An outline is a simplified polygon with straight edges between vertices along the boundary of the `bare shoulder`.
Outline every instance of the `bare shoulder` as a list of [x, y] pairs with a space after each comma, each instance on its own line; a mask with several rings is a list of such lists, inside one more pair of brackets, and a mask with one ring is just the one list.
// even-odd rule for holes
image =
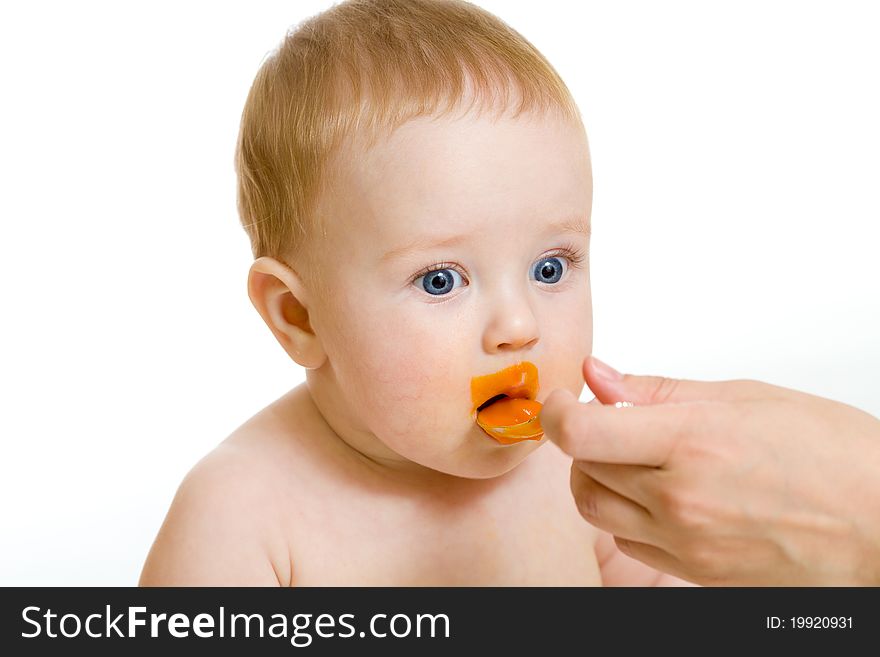
[[271, 442], [265, 440], [251, 422], [246, 430], [235, 433], [197, 463], [187, 474], [178, 488], [169, 510], [148, 555], [138, 585], [145, 586], [287, 586], [290, 580], [290, 564], [284, 535], [277, 522], [280, 504], [277, 460]]

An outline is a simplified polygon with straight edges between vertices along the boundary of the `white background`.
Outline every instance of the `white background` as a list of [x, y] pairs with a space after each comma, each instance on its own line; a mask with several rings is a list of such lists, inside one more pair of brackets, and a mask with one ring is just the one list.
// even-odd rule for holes
[[[130, 585], [134, 583], [180, 479], [195, 462], [251, 415], [303, 379], [250, 305], [245, 289], [250, 250], [236, 214], [233, 148], [245, 95], [264, 56], [279, 42], [288, 26], [329, 7], [329, 2], [4, 3], [0, 12], [0, 123], [2, 334], [0, 341], [0, 585]], [[703, 379], [756, 378], [838, 399], [880, 416], [880, 259], [878, 23], [869, 2], [517, 2], [479, 2], [534, 42], [566, 80], [582, 110], [591, 141], [595, 184], [592, 257], [596, 355], [624, 371]]]

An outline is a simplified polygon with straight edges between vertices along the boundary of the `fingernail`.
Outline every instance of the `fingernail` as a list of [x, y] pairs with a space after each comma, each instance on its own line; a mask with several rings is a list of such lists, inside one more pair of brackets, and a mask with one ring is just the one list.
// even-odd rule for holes
[[619, 372], [594, 356], [591, 356], [594, 362], [596, 374], [600, 377], [608, 381], [616, 382], [623, 380], [623, 375]]

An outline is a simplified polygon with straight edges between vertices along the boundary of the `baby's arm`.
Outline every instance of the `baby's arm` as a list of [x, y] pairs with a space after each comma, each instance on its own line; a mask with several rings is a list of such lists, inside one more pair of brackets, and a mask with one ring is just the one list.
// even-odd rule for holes
[[[270, 541], [264, 528], [271, 497], [255, 466], [242, 458], [238, 451], [221, 446], [198, 463], [187, 475], [179, 487], [163, 524], [146, 560], [139, 582], [139, 586], [273, 586], [286, 585], [284, 567], [276, 568], [272, 563], [283, 563], [283, 552], [277, 541]], [[273, 547], [278, 559], [272, 559]]]
[[624, 554], [617, 546], [612, 535], [599, 529], [596, 544], [596, 553], [604, 586], [630, 586], [634, 587], [645, 586], [697, 586], [687, 581], [657, 570]]

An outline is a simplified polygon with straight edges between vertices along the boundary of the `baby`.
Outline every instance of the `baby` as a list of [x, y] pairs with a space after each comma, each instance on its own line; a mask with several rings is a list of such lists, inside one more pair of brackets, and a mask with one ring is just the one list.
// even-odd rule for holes
[[587, 137], [577, 108], [561, 78], [529, 42], [494, 16], [462, 0], [349, 0], [301, 23], [261, 67], [246, 102], [236, 154], [240, 214], [255, 255], [247, 286], [253, 304], [287, 354], [306, 370], [306, 381], [255, 415], [192, 468], [180, 486], [144, 566], [140, 585], [374, 585], [378, 586], [641, 585], [682, 583], [619, 553], [612, 538], [582, 520], [569, 489], [571, 460], [544, 437], [539, 420], [541, 401], [559, 387], [580, 396], [584, 383], [580, 366], [593, 347], [589, 254], [592, 177]]

